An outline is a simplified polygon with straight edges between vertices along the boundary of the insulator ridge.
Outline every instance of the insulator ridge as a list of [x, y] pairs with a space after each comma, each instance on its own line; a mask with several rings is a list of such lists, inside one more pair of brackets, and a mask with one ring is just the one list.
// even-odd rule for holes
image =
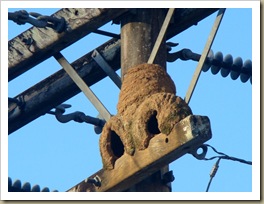
[[[22, 182], [19, 180], [18, 179], [13, 182], [12, 181], [12, 180], [9, 176], [8, 179], [8, 191], [11, 192], [50, 192], [50, 189], [48, 187], [44, 187], [42, 190], [38, 184], [37, 186], [37, 184], [31, 187], [31, 184], [29, 182], [25, 182], [22, 186]], [[52, 192], [58, 192], [57, 190], [53, 190]]]
[[[230, 74], [231, 79], [235, 80], [239, 78], [240, 76], [240, 80], [244, 83], [248, 81], [250, 79], [251, 85], [252, 83], [252, 61], [248, 59], [243, 63], [242, 57], [238, 57], [233, 60], [233, 56], [231, 54], [227, 54], [224, 58], [222, 52], [218, 52], [214, 55], [213, 51], [211, 49], [208, 54], [202, 69], [205, 73], [206, 72], [211, 68], [211, 73], [215, 75], [219, 73], [220, 72], [222, 77], [226, 77]], [[171, 43], [167, 43], [168, 50], [167, 57], [167, 62], [173, 62], [177, 60], [178, 59], [180, 59], [184, 61], [188, 60], [199, 61], [201, 57], [201, 55], [193, 52], [189, 49], [185, 48], [177, 52], [171, 53], [169, 53], [169, 52], [173, 46], [171, 46]]]
[[231, 79], [234, 80], [238, 79], [240, 77], [241, 82], [245, 83], [246, 82], [250, 79], [251, 85], [252, 83], [252, 61], [248, 59], [248, 60], [244, 61], [244, 64], [241, 57], [238, 57], [233, 60], [233, 56], [231, 54], [227, 54], [224, 58], [222, 52], [218, 52], [214, 55], [213, 51], [211, 50], [210, 50], [205, 64], [202, 69], [205, 73], [206, 72], [210, 69], [211, 69], [211, 73], [215, 75], [219, 73], [220, 72], [222, 77], [226, 77], [230, 74]]

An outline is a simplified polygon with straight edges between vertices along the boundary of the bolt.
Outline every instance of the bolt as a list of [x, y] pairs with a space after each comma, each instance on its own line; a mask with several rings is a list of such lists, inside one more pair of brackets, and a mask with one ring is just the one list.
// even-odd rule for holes
[[101, 180], [99, 176], [97, 175], [93, 178], [87, 178], [85, 179], [85, 183], [91, 183], [95, 185], [93, 186], [100, 187], [101, 185]]
[[72, 28], [68, 25], [67, 24], [66, 31], [68, 32], [72, 32]]
[[32, 45], [34, 41], [32, 38], [25, 38], [21, 41], [25, 43], [25, 45]]
[[94, 52], [92, 54], [92, 58], [95, 58], [97, 55], [97, 51], [95, 49]]
[[175, 179], [174, 174], [173, 176], [173, 171], [168, 171], [170, 172], [166, 172], [163, 176], [162, 181], [164, 184], [167, 184], [174, 181]]

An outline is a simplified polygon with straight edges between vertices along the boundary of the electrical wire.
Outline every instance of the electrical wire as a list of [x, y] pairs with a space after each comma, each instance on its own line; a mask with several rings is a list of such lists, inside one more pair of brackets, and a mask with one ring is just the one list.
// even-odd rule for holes
[[233, 161], [237, 161], [245, 164], [252, 165], [252, 163], [251, 161], [247, 161], [239, 158], [229, 156], [224, 153], [218, 151], [213, 147], [207, 144], [203, 144], [208, 147], [209, 147], [215, 152], [221, 156], [214, 156], [210, 158], [205, 158], [202, 160], [207, 160], [205, 161], [212, 160], [218, 158], [218, 159], [214, 165], [211, 171], [210, 175], [210, 179], [207, 186], [206, 191], [207, 192], [208, 192], [212, 181], [216, 174], [218, 169], [219, 169], [219, 164], [221, 159], [231, 160]]
[[217, 172], [217, 171], [219, 167], [219, 165], [221, 158], [218, 158], [217, 162], [216, 162], [211, 171], [210, 175], [210, 179], [206, 189], [206, 192], [208, 192], [212, 181]]
[[212, 150], [220, 155], [223, 155], [221, 156], [216, 156], [209, 158], [204, 158], [204, 160], [212, 160], [216, 158], [219, 158], [228, 160], [237, 161], [245, 164], [252, 165], [252, 162], [250, 161], [248, 161], [234, 157], [229, 156], [226, 154], [218, 151], [213, 147], [207, 144], [204, 145], [213, 149]]

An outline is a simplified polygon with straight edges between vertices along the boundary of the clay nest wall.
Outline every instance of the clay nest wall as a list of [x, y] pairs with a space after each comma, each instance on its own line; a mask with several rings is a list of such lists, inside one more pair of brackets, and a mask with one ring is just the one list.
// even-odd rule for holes
[[175, 124], [192, 113], [190, 108], [181, 98], [176, 96], [176, 88], [171, 78], [161, 66], [154, 64], [142, 64], [129, 69], [125, 76], [120, 93], [117, 108], [117, 115], [110, 118], [110, 119], [104, 126], [100, 139], [100, 150], [103, 162], [104, 168], [113, 170], [115, 161], [124, 154], [128, 154], [133, 156], [134, 152], [143, 150], [148, 147], [149, 141], [151, 138], [160, 133], [168, 135]]

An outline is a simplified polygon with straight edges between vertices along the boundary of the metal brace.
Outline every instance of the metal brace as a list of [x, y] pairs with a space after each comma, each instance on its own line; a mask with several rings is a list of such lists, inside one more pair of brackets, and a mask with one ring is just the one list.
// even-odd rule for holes
[[97, 97], [92, 91], [78, 74], [68, 61], [65, 59], [63, 55], [60, 52], [55, 55], [54, 56], [54, 57], [64, 69], [76, 84], [86, 96], [98, 111], [103, 118], [107, 121], [110, 119], [111, 115], [105, 107]]
[[94, 50], [92, 54], [92, 57], [96, 62], [103, 70], [112, 80], [118, 87], [120, 89], [121, 89], [121, 85], [122, 85], [121, 79], [117, 73], [116, 75], [116, 73], [106, 61], [100, 53], [96, 50]]
[[153, 64], [154, 61], [158, 52], [159, 48], [164, 37], [169, 24], [174, 12], [175, 8], [171, 8], [169, 9], [162, 26], [158, 36], [151, 53], [147, 63], [152, 64]]
[[191, 98], [196, 85], [203, 67], [213, 42], [219, 27], [222, 19], [225, 12], [225, 8], [222, 8], [221, 10], [220, 8], [216, 18], [210, 34], [208, 38], [202, 54], [196, 69], [190, 84], [185, 97], [185, 102], [188, 104]]

